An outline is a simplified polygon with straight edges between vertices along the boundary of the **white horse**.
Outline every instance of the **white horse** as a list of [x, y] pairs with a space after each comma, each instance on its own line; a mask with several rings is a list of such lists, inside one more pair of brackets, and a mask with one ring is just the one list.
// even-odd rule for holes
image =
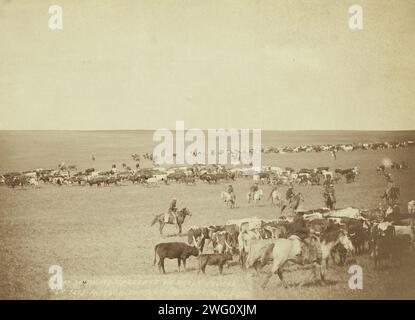
[[225, 191], [222, 191], [221, 194], [221, 199], [226, 203], [227, 207], [234, 208], [235, 208], [236, 204], [235, 194], [231, 194]]
[[271, 206], [278, 206], [280, 207], [282, 203], [282, 197], [280, 193], [276, 190], [274, 190], [270, 195], [271, 202]]
[[260, 189], [251, 194], [251, 192], [247, 193], [248, 204], [252, 200], [253, 200], [255, 204], [262, 199], [263, 195], [263, 191], [264, 190]]

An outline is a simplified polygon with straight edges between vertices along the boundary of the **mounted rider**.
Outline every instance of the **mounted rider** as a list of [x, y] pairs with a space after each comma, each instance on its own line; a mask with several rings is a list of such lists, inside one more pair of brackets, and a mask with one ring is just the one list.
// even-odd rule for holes
[[255, 194], [259, 189], [259, 187], [258, 182], [256, 182], [250, 187], [249, 198], [251, 199], [253, 198]]
[[394, 183], [393, 176], [392, 177], [391, 173], [386, 173], [385, 176], [386, 176], [387, 184], [387, 189], [385, 190], [386, 194], [389, 194], [391, 190], [395, 185]]
[[271, 198], [274, 192], [274, 191], [278, 192], [278, 186], [274, 185], [271, 190], [268, 198], [269, 200]]
[[391, 184], [393, 184], [394, 183], [392, 174], [390, 173], [385, 173], [385, 175], [388, 185]]
[[234, 190], [232, 185], [228, 185], [228, 189], [227, 192], [231, 195], [235, 194], [234, 193]]
[[326, 188], [330, 186], [331, 183], [332, 185], [331, 175], [328, 175], [324, 182], [323, 183], [323, 188]]
[[259, 189], [258, 182], [255, 182], [250, 188], [250, 192], [253, 193], [257, 192]]
[[334, 205], [336, 202], [335, 191], [333, 182], [332, 184], [330, 178], [328, 178], [323, 185], [324, 190], [323, 192], [323, 196], [326, 204], [327, 206], [330, 198], [331, 200], [331, 204], [332, 208], [329, 209], [334, 209]]
[[[318, 262], [319, 258], [321, 255], [321, 250], [315, 240], [315, 237], [312, 232], [307, 226], [303, 215], [305, 211], [303, 209], [301, 205], [297, 210], [293, 221], [290, 225], [290, 235], [289, 239], [297, 238], [301, 241], [295, 243], [295, 246], [297, 246], [296, 251], [299, 252], [298, 258], [305, 262], [313, 263]], [[316, 272], [315, 267], [312, 273]]]
[[295, 195], [294, 190], [293, 184], [290, 184], [286, 192], [286, 200], [290, 203], [294, 195]]
[[236, 196], [234, 192], [233, 186], [232, 185], [228, 185], [228, 187], [227, 191], [233, 201], [235, 202], [236, 198]]
[[175, 198], [173, 198], [171, 202], [168, 210], [164, 217], [164, 222], [167, 223], [169, 222], [170, 215], [171, 216], [173, 217], [173, 223], [177, 224], [177, 213], [176, 215], [177, 209], [177, 199]]
[[310, 236], [310, 231], [306, 224], [306, 223], [303, 216], [304, 212], [302, 206], [298, 206], [300, 207], [296, 210], [296, 214], [292, 223], [291, 224], [290, 228], [291, 232], [290, 233], [297, 236], [303, 241]]

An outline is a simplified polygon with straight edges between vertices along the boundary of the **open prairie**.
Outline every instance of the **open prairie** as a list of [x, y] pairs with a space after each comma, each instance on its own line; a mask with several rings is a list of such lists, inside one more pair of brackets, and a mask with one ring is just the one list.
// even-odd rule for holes
[[[357, 256], [357, 263], [363, 267], [363, 290], [350, 290], [348, 268], [330, 265], [328, 273], [329, 284], [283, 288], [275, 275], [264, 291], [259, 287], [264, 275], [242, 270], [235, 262], [220, 275], [216, 267], [208, 267], [206, 275], [197, 275], [197, 258], [192, 257], [188, 260], [187, 271], [177, 272], [177, 260], [166, 260], [167, 275], [160, 275], [157, 266], [153, 266], [154, 246], [160, 242], [188, 240], [177, 235], [177, 229], [169, 225], [165, 227], [165, 237], [160, 236], [157, 226], [149, 227], [154, 215], [165, 212], [172, 197], [178, 198], [178, 208], [189, 207], [192, 216], [185, 221], [183, 234], [193, 225], [223, 224], [230, 219], [249, 217], [275, 218], [280, 212], [266, 201], [271, 187], [262, 185], [266, 198], [256, 205], [247, 203], [246, 194], [253, 181], [239, 178], [233, 185], [237, 198], [237, 208], [228, 210], [220, 198], [220, 193], [229, 183], [209, 184], [198, 181], [195, 187], [174, 183], [157, 187], [146, 187], [125, 182], [121, 186], [97, 187], [70, 185], [61, 186], [40, 184], [39, 187], [14, 188], [0, 186], [0, 298], [98, 299], [293, 299], [376, 299], [415, 298], [415, 253], [410, 251], [405, 255], [403, 264], [375, 271], [369, 255]], [[376, 208], [386, 185], [385, 178], [375, 171], [385, 158], [410, 164], [409, 170], [392, 170], [396, 183], [401, 189], [401, 211], [406, 212], [406, 204], [415, 197], [415, 147], [394, 150], [379, 150], [339, 152], [336, 161], [327, 152], [290, 154], [263, 154], [262, 164], [283, 167], [289, 166], [296, 169], [328, 166], [332, 169], [358, 166], [361, 172], [356, 182], [336, 184], [337, 207]], [[70, 140], [64, 135], [41, 133], [45, 138], [28, 134], [22, 138], [10, 137], [10, 133], [1, 133], [1, 172], [55, 166], [62, 161], [77, 163], [81, 169], [91, 165], [90, 154], [96, 155], [96, 168], [109, 168], [112, 163], [133, 163], [129, 155], [135, 152], [152, 152], [152, 143], [148, 144], [146, 150], [137, 150], [132, 138], [125, 144], [124, 132], [109, 142], [100, 138], [99, 143], [85, 133], [76, 138], [73, 132]], [[304, 209], [323, 208], [322, 186], [294, 186], [305, 195]], [[63, 267], [64, 289], [57, 294], [48, 288], [49, 268], [52, 264]], [[294, 284], [310, 276], [310, 270], [297, 270], [292, 267], [286, 278]], [[359, 141], [400, 139], [383, 135], [346, 137]], [[318, 143], [330, 141], [335, 132], [320, 135]], [[301, 144], [296, 133], [292, 133], [294, 144]], [[269, 132], [266, 145], [272, 145], [272, 136]], [[263, 271], [271, 270], [268, 265]], [[287, 187], [280, 187], [284, 193]]]

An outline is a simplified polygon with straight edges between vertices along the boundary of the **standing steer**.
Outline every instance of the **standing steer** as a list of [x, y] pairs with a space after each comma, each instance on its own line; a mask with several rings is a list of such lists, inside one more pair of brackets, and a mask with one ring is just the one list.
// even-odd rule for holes
[[232, 260], [232, 255], [228, 253], [221, 254], [219, 253], [215, 253], [213, 254], [201, 254], [199, 257], [199, 269], [198, 274], [201, 270], [204, 274], [207, 265], [217, 265], [219, 269], [220, 274], [222, 274], [223, 268], [223, 267], [227, 262], [228, 261]]
[[155, 265], [156, 261], [156, 253], [159, 257], [159, 261], [158, 264], [159, 272], [163, 271], [164, 275], [166, 273], [164, 267], [164, 258], [174, 259], [178, 259], [178, 268], [180, 273], [181, 260], [183, 263], [184, 267], [186, 271], [186, 260], [191, 256], [199, 256], [199, 250], [195, 247], [194, 247], [182, 242], [170, 242], [168, 243], [160, 243], [155, 246], [154, 260], [153, 265]]

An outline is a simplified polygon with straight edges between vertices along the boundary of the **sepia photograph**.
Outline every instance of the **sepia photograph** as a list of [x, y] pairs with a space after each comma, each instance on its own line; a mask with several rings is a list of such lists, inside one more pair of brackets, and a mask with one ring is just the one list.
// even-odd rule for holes
[[[161, 303], [155, 315], [233, 314], [243, 316], [256, 313], [258, 300], [415, 300], [415, 0], [0, 0], [0, 300], [221, 300], [229, 303], [202, 309]], [[247, 304], [231, 304], [237, 300], [247, 300]]]

